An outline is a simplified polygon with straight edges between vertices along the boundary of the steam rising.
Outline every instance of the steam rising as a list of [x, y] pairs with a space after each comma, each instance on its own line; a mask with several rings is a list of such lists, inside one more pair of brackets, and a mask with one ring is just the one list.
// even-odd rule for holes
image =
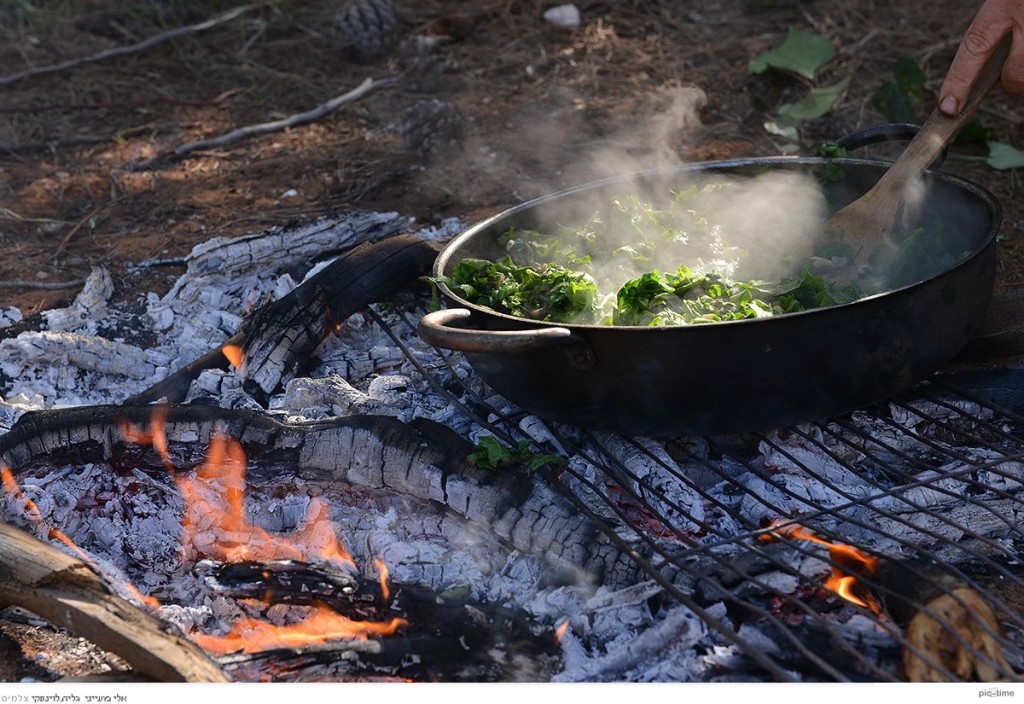
[[[663, 272], [675, 271], [680, 265], [733, 278], [772, 281], [799, 274], [793, 267], [810, 256], [813, 243], [822, 233], [828, 209], [821, 187], [810, 175], [779, 169], [749, 177], [680, 169], [685, 163], [678, 156], [680, 147], [695, 139], [702, 125], [698, 113], [706, 102], [704, 92], [694, 87], [675, 87], [659, 95], [659, 107], [627, 134], [588, 154], [572, 169], [576, 184], [616, 178], [614, 190], [599, 189], [582, 205], [575, 197], [570, 203], [547, 209], [538, 228], [543, 232], [556, 232], [559, 226], [577, 227], [585, 223], [596, 212], [608, 212], [611, 194], [630, 195], [660, 208], [676, 193], [696, 188], [702, 193], [695, 203], [696, 216], [710, 219], [714, 234], [705, 242], [690, 241], [692, 254], [675, 247], [666, 248], [663, 256], [646, 262], [635, 274], [656, 269]], [[602, 251], [635, 244], [639, 236], [634, 228], [613, 227], [599, 230]], [[597, 277], [621, 286], [629, 276], [601, 270], [600, 261], [594, 261]], [[650, 178], [653, 170], [666, 170], [666, 178]]]

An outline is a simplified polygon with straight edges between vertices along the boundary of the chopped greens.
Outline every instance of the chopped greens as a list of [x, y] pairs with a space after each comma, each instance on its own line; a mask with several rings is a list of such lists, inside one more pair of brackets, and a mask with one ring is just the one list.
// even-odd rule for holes
[[[533, 229], [513, 228], [497, 239], [506, 254], [494, 260], [467, 258], [460, 261], [449, 276], [437, 278], [463, 299], [498, 312], [537, 320], [574, 324], [626, 326], [660, 326], [693, 325], [769, 317], [851, 302], [865, 295], [858, 283], [837, 283], [820, 274], [819, 262], [852, 260], [846, 244], [824, 241], [818, 243], [813, 257], [791, 262], [791, 275], [776, 281], [744, 280], [741, 265], [744, 252], [727, 245], [719, 224], [709, 217], [727, 184], [712, 183], [677, 191], [659, 208], [631, 194], [613, 196], [608, 207], [577, 227], [560, 226], [553, 235]], [[930, 262], [958, 258], [948, 253], [940, 235], [928, 238], [916, 231], [901, 249], [873, 252], [871, 263], [897, 273], [885, 284], [894, 287], [919, 278]], [[615, 243], [601, 235], [608, 232], [629, 233], [628, 243]], [[661, 273], [655, 263], [670, 261], [679, 267], [669, 273]]]
[[461, 260], [445, 283], [459, 296], [471, 302], [511, 315], [552, 322], [625, 326], [652, 326], [687, 325], [773, 316], [852, 301], [861, 295], [855, 285], [840, 287], [806, 271], [801, 278], [771, 285], [754, 282], [734, 282], [715, 274], [699, 274], [682, 265], [675, 273], [664, 275], [655, 270], [627, 281], [613, 297], [601, 298], [592, 275], [555, 264], [516, 265], [509, 256], [497, 261], [469, 258]]
[[475, 449], [468, 456], [469, 461], [479, 467], [492, 470], [498, 469], [510, 465], [522, 465], [532, 472], [547, 466], [556, 466], [564, 464], [565, 459], [557, 455], [546, 454], [531, 452], [529, 440], [520, 440], [515, 448], [503, 444], [492, 435], [481, 435]]
[[453, 291], [467, 300], [512, 315], [539, 320], [563, 322], [575, 321], [585, 323], [593, 322], [598, 314], [598, 294], [596, 284], [591, 276], [585, 272], [573, 271], [559, 264], [515, 265], [509, 256], [495, 262], [481, 259], [467, 258], [458, 263], [448, 284]]

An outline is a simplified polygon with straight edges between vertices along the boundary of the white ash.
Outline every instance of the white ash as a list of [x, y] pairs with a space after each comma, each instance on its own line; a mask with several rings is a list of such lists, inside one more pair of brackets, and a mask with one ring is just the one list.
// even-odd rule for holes
[[241, 408], [259, 411], [263, 408], [251, 395], [242, 388], [241, 380], [233, 371], [211, 370], [204, 370], [192, 384], [184, 402], [188, 403], [204, 400], [214, 400], [219, 407], [235, 409]]
[[890, 404], [890, 413], [893, 420], [901, 426], [915, 430], [922, 426], [930, 426], [936, 420], [946, 420], [964, 415], [968, 417], [980, 420], [991, 419], [994, 415], [993, 411], [975, 402], [963, 399], [956, 399], [948, 405], [922, 400], [916, 400], [907, 405]]
[[629, 475], [627, 481], [640, 496], [662, 516], [670, 520], [677, 527], [684, 530], [699, 530], [705, 519], [703, 500], [688, 484], [679, 480], [681, 471], [677, 463], [667, 454], [662, 446], [647, 438], [636, 438], [631, 441], [616, 435], [604, 433], [597, 435], [597, 441], [615, 461], [628, 469]]
[[633, 624], [620, 624], [617, 638], [608, 644], [605, 652], [593, 652], [571, 640], [565, 649], [565, 669], [553, 679], [562, 682], [601, 681], [688, 681], [690, 674], [701, 673], [699, 658], [694, 646], [706, 636], [706, 626], [693, 612], [682, 606], [676, 606], [660, 617], [636, 615], [640, 622]]
[[[478, 598], [517, 605], [552, 625], [567, 620], [564, 680], [701, 680], [736, 658], [736, 648], [724, 647], [683, 606], [654, 610], [638, 596], [654, 586], [596, 592], [588, 585], [545, 586], [539, 558], [509, 551], [497, 537], [442, 512], [408, 504], [402, 499], [341, 492], [337, 487], [298, 482], [282, 497], [257, 487], [247, 507], [255, 521], [276, 532], [294, 526], [313, 495], [330, 497], [333, 523], [367, 577], [374, 576], [373, 559], [383, 558], [396, 581], [414, 582], [438, 589], [468, 589]], [[75, 304], [45, 316], [49, 329], [0, 341], [0, 368], [6, 381], [0, 401], [0, 433], [27, 410], [119, 402], [229, 339], [254, 307], [289, 293], [331, 251], [408, 227], [409, 221], [393, 214], [362, 214], [350, 222], [325, 220], [296, 230], [277, 229], [237, 240], [212, 240], [193, 249], [184, 274], [166, 296], [148, 295], [148, 314], [131, 324], [146, 325], [159, 344], [146, 350], [118, 339], [116, 329], [121, 313], [110, 306], [103, 272], [95, 272]], [[794, 433], [770, 434], [752, 468], [726, 458], [712, 459], [704, 439], [678, 441], [696, 459], [682, 459], [658, 440], [602, 435], [603, 449], [589, 446], [567, 458], [568, 467], [594, 482], [596, 490], [573, 478], [566, 481], [599, 515], [610, 516], [608, 475], [593, 464], [607, 450], [637, 475], [633, 488], [662, 515], [684, 530], [706, 529], [709, 541], [743, 532], [733, 514], [754, 522], [863, 501], [891, 515], [860, 508], [850, 513], [868, 527], [823, 520], [854, 543], [900, 553], [907, 539], [934, 548], [937, 541], [929, 532], [951, 540], [969, 539], [958, 526], [967, 526], [1010, 554], [1006, 521], [1021, 525], [1017, 501], [984, 496], [984, 501], [953, 501], [965, 490], [967, 478], [944, 479], [887, 496], [843, 465], [864, 459], [859, 451], [808, 428], [814, 443]], [[474, 393], [499, 412], [518, 418], [518, 429], [540, 452], [568, 454], [549, 425], [493, 395], [458, 354], [449, 358], [454, 368], [416, 336], [415, 323], [428, 307], [424, 301], [399, 308], [389, 304], [371, 306], [421, 365], [443, 382], [457, 377], [473, 390], [454, 400], [439, 393], [369, 315], [355, 314], [318, 351], [318, 362], [269, 401], [269, 411], [293, 419], [316, 419], [355, 414], [389, 415], [407, 421], [422, 417], [438, 421], [470, 440], [490, 431], [466, 415], [460, 404], [478, 408]], [[120, 478], [98, 465], [58, 469], [42, 477], [20, 477], [46, 519], [65, 527], [84, 548], [100, 553], [110, 575], [120, 572], [167, 603], [164, 616], [188, 627], [223, 628], [222, 618], [240, 611], [232, 601], [209, 593], [183, 561], [177, 544], [180, 503], [169, 481], [137, 472]], [[233, 372], [204, 371], [193, 385], [188, 398], [227, 407], [260, 408]], [[747, 587], [787, 595], [830, 571], [816, 547], [804, 546], [810, 554], [791, 562], [805, 580], [780, 570], [761, 573]], [[1024, 464], [1006, 461], [988, 468], [985, 463], [999, 458], [984, 449], [966, 448], [979, 465], [970, 477], [1014, 496], [1022, 490]], [[863, 413], [853, 417], [872, 437], [883, 438], [897, 451], [920, 452], [913, 437]], [[922, 434], [932, 430], [923, 415], [945, 417], [942, 406], [915, 406], [916, 411], [893, 404], [892, 415]], [[24, 523], [24, 505], [8, 497], [0, 506], [9, 521]], [[451, 220], [440, 228], [418, 232], [427, 239], [451, 236], [462, 226]], [[726, 557], [743, 551], [742, 545], [725, 542], [714, 550]], [[963, 547], [939, 545], [940, 555], [963, 559]], [[81, 318], [103, 310], [105, 324]], [[697, 488], [713, 497], [726, 511], [703, 500]]]
[[66, 308], [44, 311], [42, 315], [49, 330], [57, 332], [81, 332], [91, 335], [95, 334], [99, 325], [105, 321], [108, 311], [108, 302], [114, 291], [113, 281], [108, 271], [103, 267], [93, 267], [80, 292], [70, 306]]
[[23, 318], [20, 308], [14, 307], [9, 307], [5, 308], [0, 308], [0, 330], [11, 326], [16, 323], [20, 322]]

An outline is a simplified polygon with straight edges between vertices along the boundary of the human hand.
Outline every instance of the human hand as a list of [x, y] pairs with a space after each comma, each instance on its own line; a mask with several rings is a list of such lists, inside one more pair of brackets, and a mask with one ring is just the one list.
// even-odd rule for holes
[[986, 61], [1006, 34], [1012, 33], [1012, 41], [1009, 55], [1003, 66], [1000, 84], [1005, 92], [1024, 95], [1024, 0], [985, 0], [967, 29], [939, 92], [939, 110], [948, 115], [955, 115], [959, 112], [966, 101], [968, 93]]

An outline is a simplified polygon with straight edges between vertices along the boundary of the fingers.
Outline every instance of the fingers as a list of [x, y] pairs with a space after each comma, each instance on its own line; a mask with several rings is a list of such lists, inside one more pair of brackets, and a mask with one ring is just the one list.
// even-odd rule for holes
[[[939, 92], [939, 109], [949, 115], [956, 115], [965, 103], [970, 89], [986, 61], [1004, 36], [1014, 29], [1016, 15], [1024, 16], [1024, 2], [1020, 0], [985, 0], [965, 34]], [[1017, 63], [1012, 73], [1005, 69], [1003, 74], [1004, 88], [1018, 84], [1024, 90], [1024, 37], [1015, 36], [1007, 66]]]
[[1015, 32], [1012, 40], [1010, 53], [1004, 65], [1001, 82], [1001, 86], [1004, 91], [1011, 94], [1024, 94], [1024, 35]]

